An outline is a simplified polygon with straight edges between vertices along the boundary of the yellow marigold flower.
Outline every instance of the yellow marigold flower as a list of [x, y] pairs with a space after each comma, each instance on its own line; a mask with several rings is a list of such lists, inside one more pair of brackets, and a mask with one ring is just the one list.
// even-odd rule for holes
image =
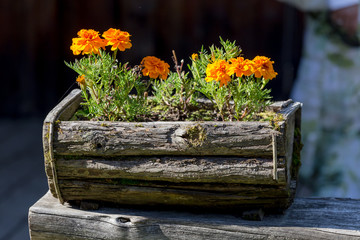
[[230, 65], [230, 75], [236, 74], [237, 77], [242, 77], [243, 75], [248, 76], [252, 75], [254, 72], [254, 62], [248, 59], [244, 59], [243, 57], [237, 57], [239, 58], [230, 59], [231, 64]]
[[79, 55], [80, 53], [85, 54], [90, 54], [92, 53], [99, 54], [99, 49], [102, 48], [104, 49], [107, 43], [107, 41], [103, 39], [101, 39], [97, 31], [91, 30], [93, 29], [85, 30], [87, 29], [82, 29], [77, 33], [79, 37], [77, 38], [73, 38], [72, 40], [72, 44], [70, 48], [72, 50], [74, 55]]
[[130, 49], [132, 46], [130, 38], [131, 35], [128, 32], [124, 31], [119, 30], [121, 29], [116, 29], [110, 28], [109, 30], [105, 31], [102, 35], [107, 41], [107, 45], [110, 46], [108, 45], [112, 46], [111, 50], [114, 51], [117, 49], [118, 49], [121, 51], [125, 51], [125, 49]]
[[85, 85], [85, 77], [86, 76], [82, 75], [77, 77], [76, 82], [80, 85]]
[[221, 82], [220, 83], [220, 87], [224, 86], [222, 85], [226, 85], [231, 81], [230, 74], [230, 67], [228, 62], [224, 60], [220, 59], [222, 60], [216, 60], [216, 61], [212, 63], [207, 65], [206, 72], [206, 77], [205, 79], [207, 82], [214, 81], [212, 80]]
[[274, 71], [273, 66], [274, 61], [271, 61], [270, 58], [262, 56], [257, 56], [253, 59], [254, 65], [254, 73], [256, 78], [258, 78], [262, 77], [267, 80], [271, 80], [271, 79], [275, 78], [278, 73]]
[[196, 61], [198, 58], [199, 57], [197, 53], [193, 53], [191, 57], [192, 59], [192, 60]]
[[170, 65], [165, 62], [153, 56], [147, 56], [146, 58], [145, 56], [141, 62], [142, 72], [144, 76], [148, 76], [151, 78], [155, 79], [159, 77], [159, 75], [162, 80], [166, 80], [168, 75], [170, 71], [169, 72]]

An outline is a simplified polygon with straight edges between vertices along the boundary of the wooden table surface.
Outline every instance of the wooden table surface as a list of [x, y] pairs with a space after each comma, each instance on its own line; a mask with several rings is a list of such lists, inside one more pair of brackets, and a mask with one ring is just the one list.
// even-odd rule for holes
[[187, 212], [144, 210], [117, 208], [101, 208], [97, 210], [81, 210], [68, 204], [62, 205], [48, 192], [29, 209], [29, 219], [30, 233], [33, 240], [42, 239], [184, 239], [188, 240], [195, 239], [318, 239], [360, 239], [360, 200], [325, 198], [297, 198], [293, 204], [283, 215], [266, 215], [262, 221], [249, 221], [233, 215], [211, 214], [198, 214]]

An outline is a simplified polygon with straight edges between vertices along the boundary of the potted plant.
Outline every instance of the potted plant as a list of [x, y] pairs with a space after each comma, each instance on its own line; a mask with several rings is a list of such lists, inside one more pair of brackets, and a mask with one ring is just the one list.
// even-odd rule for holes
[[[220, 39], [220, 47], [203, 48], [189, 58], [188, 70], [184, 71], [184, 60], [179, 61], [173, 50], [174, 71], [170, 71], [169, 64], [153, 56], [144, 57], [139, 66], [132, 67], [117, 61], [117, 53], [132, 47], [129, 33], [112, 28], [100, 35], [95, 30], [81, 30], [73, 41], [71, 49], [75, 55], [84, 54], [82, 58], [66, 65], [77, 72], [80, 89], [74, 90], [48, 114], [44, 122], [43, 135], [45, 166], [51, 193], [61, 201], [93, 201], [123, 205], [195, 208], [208, 208], [225, 210], [261, 208], [267, 211], [285, 209], [290, 206], [294, 196], [300, 159], [300, 130], [301, 104], [293, 101], [273, 102], [266, 84], [277, 75], [273, 68], [273, 61], [266, 57], [258, 56], [253, 59], [245, 59], [236, 43]], [[111, 46], [111, 52], [106, 52], [106, 46]]]

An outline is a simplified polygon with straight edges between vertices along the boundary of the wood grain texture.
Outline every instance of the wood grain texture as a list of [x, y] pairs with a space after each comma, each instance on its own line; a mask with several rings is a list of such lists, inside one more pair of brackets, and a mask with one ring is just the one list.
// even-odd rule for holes
[[[114, 156], [135, 155], [204, 155], [212, 156], [219, 155], [262, 157], [267, 156], [272, 157], [272, 134], [276, 131], [266, 122], [146, 122], [142, 123], [130, 122], [106, 122], [84, 121], [62, 121], [56, 125], [56, 131], [54, 137], [54, 151], [56, 155]], [[205, 140], [189, 139], [188, 132], [193, 128], [199, 126], [205, 131], [206, 135]], [[279, 156], [284, 156], [285, 152], [284, 145], [285, 141], [283, 135], [279, 134], [277, 138]], [[190, 141], [199, 141], [199, 145], [195, 146]]]
[[285, 187], [281, 188], [263, 188], [251, 186], [230, 186], [229, 188], [225, 185], [214, 184], [214, 190], [211, 185], [177, 185], [170, 183], [158, 183], [148, 182], [144, 183], [124, 181], [127, 184], [121, 184], [122, 181], [111, 183], [107, 182], [85, 181], [60, 181], [60, 185], [64, 197], [68, 197], [72, 200], [89, 201], [95, 201], [106, 205], [113, 204], [124, 206], [135, 206], [146, 207], [153, 206], [157, 208], [166, 209], [172, 208], [173, 209], [207, 209], [226, 211], [238, 211], [246, 209], [258, 208], [262, 208], [266, 211], [270, 212], [288, 208], [292, 201], [289, 197], [288, 192]]
[[140, 156], [138, 157], [129, 157], [117, 158], [114, 160], [109, 160], [101, 158], [69, 159], [57, 159], [57, 167], [59, 179], [73, 179], [74, 177], [84, 179], [101, 179], [120, 178], [155, 181], [185, 182], [202, 183], [240, 183], [249, 184], [254, 183], [266, 185], [274, 185], [285, 184], [286, 180], [284, 159], [279, 159], [277, 172], [278, 176], [278, 181], [272, 180], [272, 174], [273, 164], [271, 159], [227, 157], [148, 157]]
[[84, 211], [69, 205], [62, 205], [48, 193], [29, 209], [29, 227], [32, 240], [53, 239], [127, 239], [131, 240], [140, 239], [268, 239], [293, 239], [297, 240], [320, 239], [360, 239], [360, 200], [342, 199], [295, 199], [294, 203], [284, 214], [276, 215], [266, 215], [262, 221], [247, 221], [242, 219], [235, 214], [230, 215], [222, 214], [181, 212], [132, 209], [128, 208], [102, 208], [98, 210]]
[[[291, 171], [292, 154], [296, 115], [301, 109], [301, 104], [290, 100], [269, 106], [283, 115], [283, 120], [279, 121], [276, 128], [268, 122], [117, 122], [95, 121], [67, 121], [77, 108], [80, 102], [80, 91], [75, 90], [48, 114], [45, 120], [43, 134], [45, 165], [50, 190], [54, 196], [59, 198], [60, 202], [77, 200], [105, 202], [127, 205], [142, 205], [204, 207], [211, 207], [223, 209], [229, 206], [240, 209], [247, 207], [260, 207], [266, 209], [285, 209], [291, 204], [296, 188], [296, 176], [292, 176]], [[273, 155], [274, 145], [276, 147], [277, 164], [274, 168]]]

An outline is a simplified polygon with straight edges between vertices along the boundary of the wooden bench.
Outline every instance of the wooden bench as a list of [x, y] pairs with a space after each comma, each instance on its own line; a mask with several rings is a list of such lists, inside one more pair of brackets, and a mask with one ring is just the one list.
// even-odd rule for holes
[[68, 204], [62, 205], [49, 192], [29, 209], [29, 221], [30, 235], [32, 240], [45, 239], [167, 239], [252, 239], [360, 239], [360, 200], [328, 198], [324, 199], [316, 198], [296, 198], [292, 206], [284, 214], [276, 215], [266, 215], [262, 221], [249, 221], [233, 215], [193, 213], [187, 212], [145, 210], [118, 208], [101, 208], [97, 210], [82, 210]]

